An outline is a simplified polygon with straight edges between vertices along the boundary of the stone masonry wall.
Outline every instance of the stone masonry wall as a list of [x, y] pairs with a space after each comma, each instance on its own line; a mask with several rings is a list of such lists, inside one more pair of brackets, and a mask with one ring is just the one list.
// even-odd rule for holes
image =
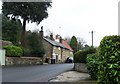
[[5, 65], [31, 65], [38, 64], [42, 64], [42, 59], [37, 57], [7, 57], [6, 56]]
[[88, 71], [86, 65], [87, 64], [81, 63], [74, 63], [74, 67], [75, 71], [87, 73]]

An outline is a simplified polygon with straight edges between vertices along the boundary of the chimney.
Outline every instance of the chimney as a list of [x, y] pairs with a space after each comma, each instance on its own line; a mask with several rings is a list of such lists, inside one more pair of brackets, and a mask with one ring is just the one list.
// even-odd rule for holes
[[44, 35], [43, 30], [43, 26], [41, 26], [40, 37], [43, 37]]
[[53, 37], [53, 33], [51, 33], [50, 36], [50, 40], [54, 40]]
[[56, 38], [57, 39], [61, 38], [60, 37], [57, 33]]
[[60, 35], [59, 42], [62, 43], [62, 37]]

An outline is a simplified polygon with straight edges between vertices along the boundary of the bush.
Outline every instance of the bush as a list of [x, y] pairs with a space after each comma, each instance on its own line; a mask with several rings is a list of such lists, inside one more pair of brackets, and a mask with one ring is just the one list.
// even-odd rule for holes
[[100, 51], [99, 53], [100, 57], [99, 59], [100, 63], [99, 61], [98, 74], [98, 82], [101, 84], [120, 84], [120, 36], [116, 36], [118, 35], [114, 36], [106, 36], [101, 40], [100, 44], [99, 48], [100, 46]]
[[23, 55], [23, 51], [20, 47], [14, 46], [5, 46], [2, 48], [6, 50], [6, 56], [22, 56]]
[[86, 58], [88, 54], [91, 54], [96, 52], [96, 49], [94, 48], [90, 48], [88, 49], [82, 50], [75, 53], [74, 56], [75, 63], [86, 63]]
[[97, 78], [98, 66], [98, 57], [97, 53], [93, 53], [95, 54], [88, 54], [87, 57], [87, 67], [89, 74], [90, 75], [92, 79], [97, 80], [98, 76]]

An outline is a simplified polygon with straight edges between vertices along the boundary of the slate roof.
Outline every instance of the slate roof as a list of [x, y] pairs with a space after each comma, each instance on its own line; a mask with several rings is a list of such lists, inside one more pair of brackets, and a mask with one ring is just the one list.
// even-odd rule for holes
[[43, 39], [50, 43], [52, 45], [58, 47], [65, 48], [63, 49], [67, 48], [62, 44], [58, 42], [51, 40], [48, 38], [43, 37]]

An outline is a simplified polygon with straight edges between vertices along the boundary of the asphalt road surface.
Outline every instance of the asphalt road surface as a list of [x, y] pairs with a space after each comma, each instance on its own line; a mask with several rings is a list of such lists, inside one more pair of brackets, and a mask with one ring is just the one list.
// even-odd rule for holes
[[46, 65], [41, 65], [27, 66], [7, 67], [2, 68], [2, 82], [49, 82], [47, 81], [54, 77], [58, 75], [63, 72], [68, 71], [66, 70], [71, 70], [73, 68], [74, 64], [44, 64]]

